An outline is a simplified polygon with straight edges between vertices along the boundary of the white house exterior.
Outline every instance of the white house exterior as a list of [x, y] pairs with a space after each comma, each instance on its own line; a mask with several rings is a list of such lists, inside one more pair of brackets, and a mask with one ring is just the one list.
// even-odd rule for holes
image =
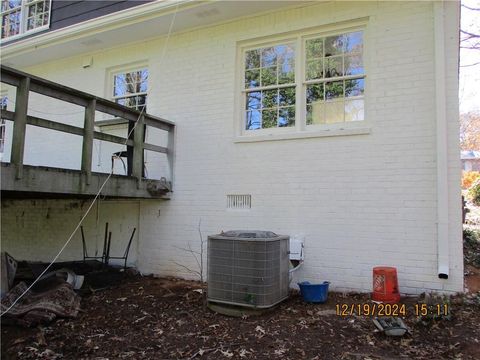
[[[90, 252], [101, 251], [104, 225], [108, 220], [115, 240], [111, 253], [121, 253], [133, 227], [138, 228], [130, 260], [142, 273], [168, 276], [193, 277], [178, 263], [195, 270], [195, 259], [181, 248], [199, 249], [198, 221], [204, 237], [226, 229], [260, 229], [305, 238], [305, 262], [293, 280], [330, 281], [334, 291], [371, 291], [373, 266], [396, 266], [401, 293], [463, 291], [463, 272], [458, 121], [458, 57], [459, 3], [454, 1], [436, 2], [381, 1], [377, 2], [175, 2], [148, 3], [50, 32], [20, 39], [2, 46], [2, 63], [32, 74], [109, 99], [114, 98], [114, 75], [147, 69], [149, 79], [146, 88], [148, 113], [176, 122], [176, 132], [173, 192], [170, 200], [100, 200], [84, 222]], [[66, 240], [91, 201], [66, 199], [2, 200], [2, 248], [18, 259], [50, 261]], [[71, 137], [59, 135], [54, 139], [42, 129], [27, 129], [26, 164], [80, 168], [77, 148], [82, 144]], [[78, 107], [43, 101], [40, 95], [30, 100], [30, 114], [47, 113], [54, 120], [82, 126], [83, 115], [76, 113]], [[93, 169], [109, 172], [112, 152], [122, 150], [96, 144]], [[60, 259], [79, 259], [81, 255], [81, 235], [77, 234]], [[248, 195], [252, 207], [233, 209], [227, 207], [228, 195]], [[164, 164], [147, 155], [148, 175], [163, 176]], [[7, 121], [4, 161], [8, 161], [12, 126]], [[119, 124], [100, 128], [109, 133], [126, 133], [126, 125]], [[264, 102], [245, 109], [246, 97], [260, 96]], [[331, 36], [343, 35], [344, 44], [328, 43]], [[4, 87], [2, 95], [14, 100], [12, 88]], [[269, 91], [274, 91], [278, 99], [268, 103]], [[261, 78], [273, 68], [274, 79]], [[272, 64], [272, 51], [282, 65]], [[323, 46], [325, 50], [312, 49], [315, 41]], [[326, 99], [312, 93], [320, 88]], [[329, 90], [339, 85], [343, 94]]]

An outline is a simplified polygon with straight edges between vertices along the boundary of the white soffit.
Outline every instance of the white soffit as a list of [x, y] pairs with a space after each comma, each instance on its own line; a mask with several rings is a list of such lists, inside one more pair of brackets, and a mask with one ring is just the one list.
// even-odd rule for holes
[[2, 53], [1, 60], [4, 65], [20, 68], [36, 65], [49, 61], [118, 46], [129, 43], [157, 37], [167, 34], [176, 6], [178, 6], [173, 32], [179, 32], [194, 28], [227, 21], [240, 17], [258, 14], [263, 12], [276, 10], [283, 7], [304, 6], [313, 3], [309, 1], [201, 1], [180, 0], [167, 2], [154, 2], [101, 17], [54, 31], [48, 32], [9, 44], [2, 46]]

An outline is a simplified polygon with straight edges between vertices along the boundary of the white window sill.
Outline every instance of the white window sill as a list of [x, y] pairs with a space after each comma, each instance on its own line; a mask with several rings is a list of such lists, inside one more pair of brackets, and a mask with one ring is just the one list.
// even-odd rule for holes
[[46, 30], [50, 28], [50, 25], [48, 24], [43, 26], [35, 28], [31, 30], [25, 31], [25, 32], [10, 36], [2, 38], [1, 41], [4, 43], [10, 42], [11, 41], [20, 39], [29, 35], [33, 34]]
[[237, 143], [255, 142], [270, 141], [287, 140], [294, 139], [315, 138], [322, 137], [343, 136], [362, 135], [371, 134], [371, 128], [367, 127], [363, 127], [361, 128], [339, 129], [308, 131], [290, 133], [259, 135], [251, 134], [253, 135], [246, 135], [238, 136], [234, 138], [234, 142]]

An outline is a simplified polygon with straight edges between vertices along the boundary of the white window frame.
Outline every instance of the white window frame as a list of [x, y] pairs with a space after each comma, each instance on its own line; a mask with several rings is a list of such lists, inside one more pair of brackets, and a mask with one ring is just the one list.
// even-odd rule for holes
[[[18, 34], [1, 38], [2, 41], [9, 41], [17, 39], [27, 35], [33, 34], [50, 28], [51, 20], [51, 14], [52, 0], [48, 0], [49, 5], [48, 16], [48, 23], [30, 30], [27, 30], [27, 20], [28, 8], [33, 5], [45, 1], [43, 0], [33, 0], [29, 3], [28, 0], [22, 0], [20, 7], [20, 29]], [[1, 22], [3, 22], [3, 16], [13, 12], [18, 11], [18, 8], [16, 8], [3, 11], [1, 11]]]
[[[140, 96], [145, 95], [145, 107], [148, 107], [148, 96], [150, 85], [150, 70], [146, 63], [136, 65], [124, 67], [112, 70], [109, 73], [109, 92], [107, 96], [110, 100], [114, 102], [118, 99], [129, 97]], [[122, 95], [124, 96], [114, 96], [114, 88], [115, 86], [114, 79], [116, 75], [129, 73], [138, 71], [147, 70], [148, 74], [147, 85], [147, 91], [135, 93], [128, 96]]]
[[[342, 23], [308, 29], [277, 35], [264, 37], [257, 39], [241, 41], [237, 43], [237, 53], [235, 89], [235, 123], [234, 142], [249, 142], [275, 140], [330, 136], [366, 134], [371, 133], [370, 124], [367, 112], [368, 106], [368, 88], [369, 58], [367, 17]], [[305, 44], [308, 39], [348, 33], [362, 30], [363, 36], [364, 98], [364, 120], [360, 121], [344, 122], [325, 124], [306, 125], [306, 86], [314, 81], [305, 79], [306, 65], [306, 55]], [[246, 90], [244, 85], [245, 63], [245, 53], [250, 50], [263, 47], [268, 47], [293, 42], [295, 47], [295, 85], [296, 89], [295, 114], [295, 126], [249, 130], [245, 130], [245, 116]], [[352, 76], [343, 76], [329, 79], [325, 81], [332, 81], [352, 78]]]
[[[112, 67], [107, 69], [105, 74], [104, 91], [104, 98], [108, 99], [115, 102], [114, 91], [114, 76], [118, 74], [126, 73], [140, 70], [147, 69], [149, 77], [148, 79], [147, 92], [142, 94], [146, 94], [146, 101], [145, 105], [148, 110], [148, 102], [151, 84], [151, 76], [150, 68], [147, 60], [140, 60], [142, 61], [131, 62], [133, 63], [124, 64]], [[129, 121], [122, 119], [114, 118], [104, 113], [96, 123], [96, 126], [103, 128], [119, 125], [121, 127], [126, 127]]]

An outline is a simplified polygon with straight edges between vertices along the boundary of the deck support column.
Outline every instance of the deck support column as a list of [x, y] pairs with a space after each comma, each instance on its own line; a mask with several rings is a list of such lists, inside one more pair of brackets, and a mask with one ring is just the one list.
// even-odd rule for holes
[[23, 164], [25, 144], [26, 127], [27, 121], [28, 103], [30, 84], [30, 77], [26, 77], [19, 80], [19, 84], [16, 91], [16, 98], [13, 131], [13, 139], [11, 153], [11, 163], [15, 165], [15, 179], [21, 179], [23, 175]]
[[94, 131], [94, 127], [96, 104], [96, 100], [92, 98], [85, 109], [84, 126], [81, 168], [82, 172], [85, 176], [85, 182], [88, 186], [91, 181], [92, 155], [93, 147]]
[[144, 123], [144, 116], [145, 115], [141, 114], [137, 121], [137, 123], [134, 129], [134, 140], [133, 157], [132, 172], [132, 176], [136, 177], [138, 181], [139, 186], [142, 179], [143, 169], [144, 164], [143, 163], [143, 156], [144, 148], [143, 148], [145, 128]]
[[174, 176], [174, 149], [175, 143], [174, 145], [175, 137], [175, 127], [173, 126], [172, 125], [168, 131], [167, 154], [167, 159], [169, 167], [169, 173], [170, 171], [169, 178], [170, 178], [171, 190], [173, 190]]

